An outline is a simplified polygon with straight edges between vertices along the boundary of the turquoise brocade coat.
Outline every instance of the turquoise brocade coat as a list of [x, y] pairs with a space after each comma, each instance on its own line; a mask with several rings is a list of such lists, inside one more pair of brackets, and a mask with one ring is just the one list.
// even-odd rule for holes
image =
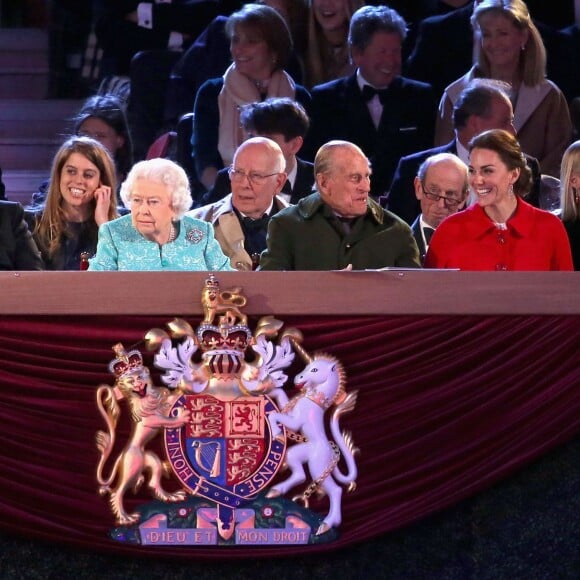
[[213, 225], [184, 215], [180, 222], [179, 234], [175, 240], [162, 246], [145, 238], [133, 227], [130, 214], [104, 224], [100, 227], [96, 254], [90, 261], [89, 270], [96, 271], [118, 270], [123, 271], [211, 271], [232, 270], [229, 264], [229, 260], [223, 253], [214, 235]]

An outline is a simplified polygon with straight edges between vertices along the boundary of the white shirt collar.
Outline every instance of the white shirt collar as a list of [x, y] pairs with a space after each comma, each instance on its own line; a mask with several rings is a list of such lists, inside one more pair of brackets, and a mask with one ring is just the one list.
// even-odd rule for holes
[[425, 222], [423, 218], [423, 214], [420, 214], [420, 217], [419, 222], [421, 234], [425, 248], [427, 251], [429, 245], [426, 240], [425, 235], [424, 228], [428, 227], [434, 230], [437, 229]]

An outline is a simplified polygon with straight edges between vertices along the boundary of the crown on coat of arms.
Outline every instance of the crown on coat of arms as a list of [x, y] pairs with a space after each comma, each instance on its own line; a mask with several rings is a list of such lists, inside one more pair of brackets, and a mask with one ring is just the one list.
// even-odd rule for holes
[[117, 343], [112, 348], [117, 356], [109, 364], [109, 371], [118, 379], [129, 373], [143, 368], [143, 359], [141, 353], [136, 350], [126, 351], [122, 343]]

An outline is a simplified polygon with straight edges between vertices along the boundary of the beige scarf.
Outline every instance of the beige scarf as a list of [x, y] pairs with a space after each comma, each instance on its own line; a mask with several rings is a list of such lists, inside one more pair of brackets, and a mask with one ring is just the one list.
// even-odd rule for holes
[[[229, 166], [233, 159], [234, 152], [243, 140], [243, 136], [240, 125], [239, 112], [241, 106], [261, 100], [261, 96], [255, 84], [246, 76], [237, 71], [233, 63], [226, 71], [224, 75], [224, 85], [218, 97], [219, 117], [220, 115], [218, 149], [225, 167]], [[291, 77], [284, 71], [277, 70], [273, 73], [268, 86], [266, 98], [277, 97], [287, 97], [295, 100], [295, 84]]]

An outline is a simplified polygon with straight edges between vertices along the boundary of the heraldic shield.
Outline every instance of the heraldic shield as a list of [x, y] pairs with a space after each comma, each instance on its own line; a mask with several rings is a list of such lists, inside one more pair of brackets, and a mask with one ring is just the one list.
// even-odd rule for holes
[[191, 419], [183, 429], [170, 429], [165, 431], [165, 445], [168, 458], [176, 475], [187, 489], [193, 494], [232, 508], [241, 506], [269, 484], [277, 472], [284, 456], [285, 444], [278, 440], [272, 440], [266, 414], [278, 410], [272, 400], [265, 396], [252, 397], [244, 396], [229, 400], [222, 400], [212, 395], [184, 395], [177, 401], [176, 406], [182, 406], [189, 411]]
[[[196, 329], [183, 319], [173, 319], [165, 329], [150, 329], [143, 338], [164, 385], [156, 387], [139, 349], [126, 350], [122, 344], [112, 346], [116, 356], [108, 366], [116, 384], [99, 386], [96, 395], [97, 407], [108, 429], [96, 432], [96, 444], [100, 454], [96, 472], [100, 495], [107, 497], [117, 525], [110, 533], [118, 541], [148, 545], [311, 544], [335, 540], [341, 520], [342, 485], [354, 492], [357, 474], [355, 456], [358, 451], [349, 432], [341, 431], [338, 419], [355, 408], [357, 391], [346, 393], [346, 375], [339, 360], [326, 354], [309, 355], [302, 346], [302, 334], [295, 328], [282, 329], [283, 323], [270, 315], [260, 318], [253, 333], [241, 308], [247, 303], [239, 287], [221, 292], [218, 281], [210, 275], [201, 294], [204, 317]], [[118, 422], [123, 401], [130, 412], [132, 431], [123, 449], [115, 456]], [[146, 487], [156, 501], [140, 505], [134, 512], [126, 508], [126, 494], [137, 491]], [[295, 394], [290, 398], [285, 390], [286, 372], [297, 355], [307, 366], [293, 378]], [[309, 498], [315, 493], [329, 498], [329, 512], [323, 517], [309, 509]], [[307, 484], [302, 493], [286, 500], [285, 494], [300, 484]], [[148, 446], [158, 439], [166, 457]], [[169, 483], [161, 483], [163, 477], [169, 476]], [[282, 478], [285, 469], [291, 473]]]

